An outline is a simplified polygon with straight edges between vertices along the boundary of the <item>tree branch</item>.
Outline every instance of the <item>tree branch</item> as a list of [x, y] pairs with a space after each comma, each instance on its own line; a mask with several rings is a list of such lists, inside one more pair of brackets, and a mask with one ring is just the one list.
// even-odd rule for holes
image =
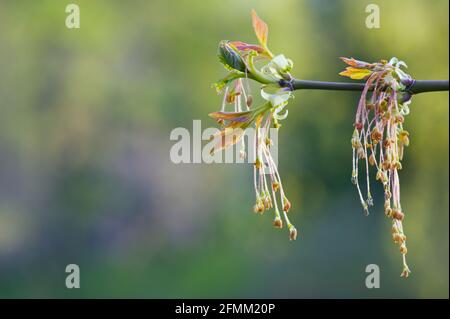
[[[355, 91], [362, 91], [364, 87], [365, 83], [355, 83], [333, 82], [326, 82], [294, 79], [291, 83], [294, 90], [310, 89], [321, 90], [332, 90]], [[424, 93], [422, 92], [445, 91], [449, 91], [449, 80], [416, 80], [408, 87], [407, 91], [413, 94]]]

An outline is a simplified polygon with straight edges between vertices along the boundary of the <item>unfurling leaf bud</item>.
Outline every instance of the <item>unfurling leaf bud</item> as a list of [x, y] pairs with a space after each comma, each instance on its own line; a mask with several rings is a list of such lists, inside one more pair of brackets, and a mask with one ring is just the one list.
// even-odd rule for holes
[[229, 67], [229, 68], [237, 70], [241, 72], [245, 72], [246, 70], [246, 65], [244, 62], [237, 49], [232, 46], [228, 41], [221, 41], [219, 44], [219, 51], [218, 55], [220, 60], [224, 65]]

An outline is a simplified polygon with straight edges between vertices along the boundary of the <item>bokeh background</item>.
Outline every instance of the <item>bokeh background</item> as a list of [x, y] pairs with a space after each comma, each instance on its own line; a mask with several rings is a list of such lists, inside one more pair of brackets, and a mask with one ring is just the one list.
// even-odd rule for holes
[[[449, 79], [448, 1], [358, 1], [354, 0], [336, 1], [239, 1], [106, 1], [0, 0], [0, 298], [138, 297], [151, 298], [205, 297], [346, 298], [449, 298], [449, 93], [427, 93], [415, 97], [405, 124], [412, 136], [401, 173], [402, 197], [412, 276], [406, 280], [400, 278], [401, 258], [397, 246], [390, 241], [390, 222], [384, 217], [380, 186], [375, 184], [376, 205], [370, 216], [364, 217], [350, 179], [351, 161], [350, 139], [358, 95], [352, 92], [298, 91], [279, 135], [279, 167], [293, 207], [291, 218], [300, 231], [298, 241], [289, 243], [287, 231], [273, 229], [271, 213], [261, 216], [251, 213], [254, 198], [250, 165], [173, 164], [170, 159], [170, 132], [177, 127], [192, 129], [192, 119], [201, 119], [203, 128], [215, 126], [206, 114], [219, 108], [221, 98], [210, 85], [226, 73], [216, 58], [216, 47], [221, 38], [255, 42], [249, 15], [253, 7], [270, 26], [269, 44], [273, 52], [285, 54], [295, 62], [293, 75], [305, 79], [345, 81], [337, 75], [344, 67], [338, 56], [351, 56], [370, 61], [396, 56], [408, 62], [410, 75], [418, 79]], [[65, 27], [65, 6], [72, 1], [81, 8], [81, 29], [71, 31]], [[72, 262], [81, 267], [81, 289], [65, 288], [65, 267]], [[381, 289], [365, 288], [365, 266], [374, 263], [381, 268]], [[365, 8], [371, 2], [381, 6], [381, 29], [367, 29]]]

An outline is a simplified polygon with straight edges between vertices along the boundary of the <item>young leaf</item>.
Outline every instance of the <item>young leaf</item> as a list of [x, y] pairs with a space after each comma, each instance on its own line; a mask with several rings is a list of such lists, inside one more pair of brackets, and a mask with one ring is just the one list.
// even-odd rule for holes
[[215, 134], [212, 138], [214, 142], [214, 147], [210, 151], [210, 156], [222, 150], [239, 142], [244, 134], [244, 130], [238, 127], [230, 126]]
[[252, 22], [255, 33], [258, 40], [263, 47], [266, 47], [267, 45], [268, 29], [267, 25], [263, 20], [259, 18], [255, 10], [252, 10]]
[[339, 75], [344, 76], [346, 76], [352, 79], [359, 80], [359, 79], [363, 79], [369, 76], [372, 72], [371, 70], [366, 69], [362, 69], [351, 67], [347, 67], [345, 71], [340, 72]]
[[352, 67], [359, 68], [372, 68], [373, 66], [373, 64], [351, 58], [340, 57], [341, 60]]

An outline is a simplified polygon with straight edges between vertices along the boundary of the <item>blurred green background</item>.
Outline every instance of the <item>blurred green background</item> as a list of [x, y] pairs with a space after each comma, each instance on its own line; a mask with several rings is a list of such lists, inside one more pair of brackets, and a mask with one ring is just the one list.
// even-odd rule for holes
[[[383, 216], [381, 188], [375, 183], [375, 206], [370, 216], [364, 217], [350, 179], [351, 165], [350, 137], [358, 96], [357, 92], [297, 91], [279, 136], [279, 168], [293, 206], [291, 218], [300, 231], [298, 241], [289, 243], [287, 231], [273, 229], [271, 213], [261, 216], [253, 215], [252, 169], [247, 165], [173, 164], [169, 159], [171, 130], [177, 127], [192, 129], [192, 119], [201, 119], [203, 128], [216, 125], [206, 114], [219, 109], [221, 98], [210, 85], [226, 73], [216, 58], [216, 47], [221, 38], [255, 42], [249, 15], [253, 7], [269, 25], [269, 46], [274, 53], [283, 53], [294, 61], [294, 76], [305, 79], [346, 81], [337, 75], [344, 67], [338, 56], [351, 56], [370, 61], [396, 56], [409, 64], [408, 72], [417, 79], [449, 79], [448, 1], [355, 1], [295, 1], [291, 0], [269, 1], [89, 1], [14, 1], [0, 0], [0, 297], [100, 297], [172, 297], [397, 298], [449, 297], [449, 114], [448, 93], [427, 93], [414, 97], [406, 124], [412, 139], [400, 174], [411, 277], [401, 280], [401, 257], [390, 237], [390, 222]], [[81, 29], [71, 31], [65, 27], [65, 5], [76, 2], [81, 8]], [[81, 289], [65, 288], [65, 267], [72, 262], [81, 267]], [[381, 289], [365, 288], [365, 266], [374, 263], [381, 268]], [[367, 29], [365, 8], [371, 2], [381, 6], [381, 29]]]

